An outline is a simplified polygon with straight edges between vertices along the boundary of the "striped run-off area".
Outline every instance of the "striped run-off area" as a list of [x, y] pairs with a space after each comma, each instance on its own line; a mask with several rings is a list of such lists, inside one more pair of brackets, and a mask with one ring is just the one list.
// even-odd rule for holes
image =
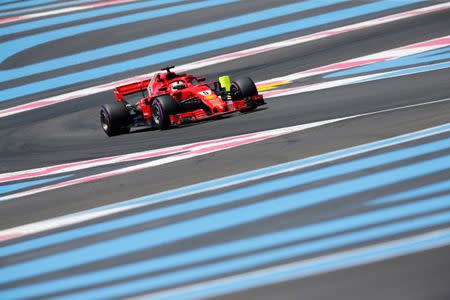
[[[0, 299], [348, 299], [449, 299], [450, 258], [450, 48], [450, 1], [396, 0], [69, 0], [0, 0]], [[228, 74], [232, 80], [244, 76], [252, 78], [267, 104], [249, 112], [228, 114], [205, 121], [177, 126], [162, 131], [147, 127], [132, 128], [130, 133], [107, 138], [99, 123], [99, 106], [114, 101], [113, 90], [116, 86], [149, 78], [166, 65], [175, 65], [175, 72], [205, 76], [208, 82]], [[145, 93], [131, 96], [129, 102], [139, 101]]]
[[[315, 158], [315, 162], [307, 164], [308, 159], [276, 167], [277, 171], [263, 170], [249, 183], [226, 187], [206, 194], [200, 191], [187, 197], [181, 191], [176, 198], [183, 197], [183, 202], [172, 201], [162, 208], [145, 205], [124, 216], [97, 221], [93, 224], [52, 233], [47, 236], [32, 238], [3, 247], [0, 251], [3, 260], [11, 263], [1, 269], [1, 296], [9, 299], [36, 296], [45, 296], [81, 287], [90, 287], [83, 292], [68, 293], [67, 298], [76, 299], [82, 297], [92, 298], [101, 297], [109, 298], [169, 287], [175, 284], [193, 283], [199, 280], [233, 272], [241, 273], [242, 280], [255, 276], [250, 270], [294, 258], [299, 259], [323, 255], [350, 245], [364, 245], [403, 233], [413, 232], [423, 228], [448, 226], [450, 215], [444, 211], [450, 204], [445, 188], [430, 189], [424, 194], [421, 187], [433, 178], [429, 175], [437, 173], [445, 174], [450, 167], [448, 126], [444, 126], [378, 143], [386, 145], [379, 151], [377, 144], [367, 145], [364, 152], [357, 148], [341, 151], [349, 153], [342, 158], [326, 163], [328, 154]], [[328, 210], [338, 203], [342, 209], [329, 214], [327, 219], [309, 224], [300, 217], [315, 209]], [[369, 208], [368, 204], [381, 197], [393, 197], [400, 196], [385, 204], [372, 206], [366, 212], [348, 213], [344, 208], [351, 204]], [[163, 255], [117, 265], [117, 258], [135, 253], [145, 257], [152, 254], [151, 249], [166, 249]], [[220, 243], [212, 238], [216, 232], [231, 231], [238, 225], [242, 229], [233, 242]], [[404, 186], [410, 182], [422, 182], [404, 199], [401, 192], [386, 194], [385, 186]], [[181, 253], [170, 251], [172, 245], [188, 240], [203, 245]], [[260, 231], [260, 224], [269, 219], [280, 228], [274, 232]], [[102, 260], [105, 267], [100, 271], [92, 271], [91, 264]], [[296, 217], [287, 226], [275, 220], [287, 218], [295, 212]], [[102, 283], [119, 279], [124, 280], [122, 284], [102, 287]], [[63, 271], [77, 266], [76, 270], [65, 276]], [[33, 251], [39, 249], [46, 249], [44, 257]], [[94, 238], [97, 242], [86, 244], [82, 242]], [[179, 271], [171, 272], [166, 271], [183, 266]], [[69, 251], [75, 243], [79, 246]], [[201, 239], [210, 234], [210, 239]], [[33, 282], [24, 285], [19, 282]], [[270, 275], [276, 277], [276, 271]], [[262, 173], [267, 175], [260, 179]]]

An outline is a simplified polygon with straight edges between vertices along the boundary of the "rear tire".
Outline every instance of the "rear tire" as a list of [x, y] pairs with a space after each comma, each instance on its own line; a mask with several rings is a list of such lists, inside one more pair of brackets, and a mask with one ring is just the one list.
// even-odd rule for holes
[[160, 130], [164, 130], [168, 129], [171, 125], [170, 115], [178, 114], [178, 106], [172, 96], [168, 95], [163, 95], [159, 96], [152, 101], [151, 108], [153, 122]]
[[116, 103], [102, 105], [100, 112], [100, 120], [102, 128], [107, 135], [110, 137], [130, 132], [131, 117], [128, 111], [123, 102], [114, 102]]

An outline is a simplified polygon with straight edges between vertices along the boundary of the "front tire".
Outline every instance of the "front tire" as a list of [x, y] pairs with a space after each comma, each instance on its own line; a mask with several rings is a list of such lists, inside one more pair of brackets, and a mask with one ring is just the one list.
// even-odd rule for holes
[[102, 105], [100, 112], [100, 120], [102, 128], [107, 135], [110, 137], [130, 132], [131, 117], [128, 111], [123, 102], [116, 102], [111, 104]]
[[160, 130], [164, 130], [168, 129], [171, 125], [170, 115], [178, 114], [178, 106], [172, 96], [168, 95], [163, 95], [159, 96], [152, 101], [151, 108], [153, 122]]
[[230, 90], [231, 94], [233, 100], [240, 100], [244, 99], [248, 107], [240, 110], [242, 112], [247, 112], [256, 109], [257, 105], [252, 101], [251, 97], [258, 95], [257, 87], [252, 79], [248, 77], [242, 77], [234, 80], [231, 84]]
[[244, 98], [253, 96], [258, 95], [258, 92], [255, 84], [251, 78], [247, 77], [242, 77], [234, 80], [231, 84], [230, 90], [233, 99], [239, 100]]

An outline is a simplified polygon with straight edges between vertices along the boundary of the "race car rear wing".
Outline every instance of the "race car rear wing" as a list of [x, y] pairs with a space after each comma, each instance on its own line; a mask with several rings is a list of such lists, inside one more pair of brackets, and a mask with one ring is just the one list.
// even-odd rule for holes
[[150, 82], [150, 79], [149, 79], [141, 81], [135, 82], [120, 86], [115, 88], [114, 92], [115, 96], [118, 101], [128, 101], [128, 99], [137, 97], [142, 98], [146, 97], [147, 95], [146, 94], [147, 88]]

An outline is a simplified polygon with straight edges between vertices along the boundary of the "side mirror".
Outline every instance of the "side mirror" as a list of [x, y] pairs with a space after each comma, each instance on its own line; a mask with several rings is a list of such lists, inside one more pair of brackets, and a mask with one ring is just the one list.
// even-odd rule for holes
[[197, 81], [199, 82], [203, 82], [207, 79], [204, 77], [197, 77]]

